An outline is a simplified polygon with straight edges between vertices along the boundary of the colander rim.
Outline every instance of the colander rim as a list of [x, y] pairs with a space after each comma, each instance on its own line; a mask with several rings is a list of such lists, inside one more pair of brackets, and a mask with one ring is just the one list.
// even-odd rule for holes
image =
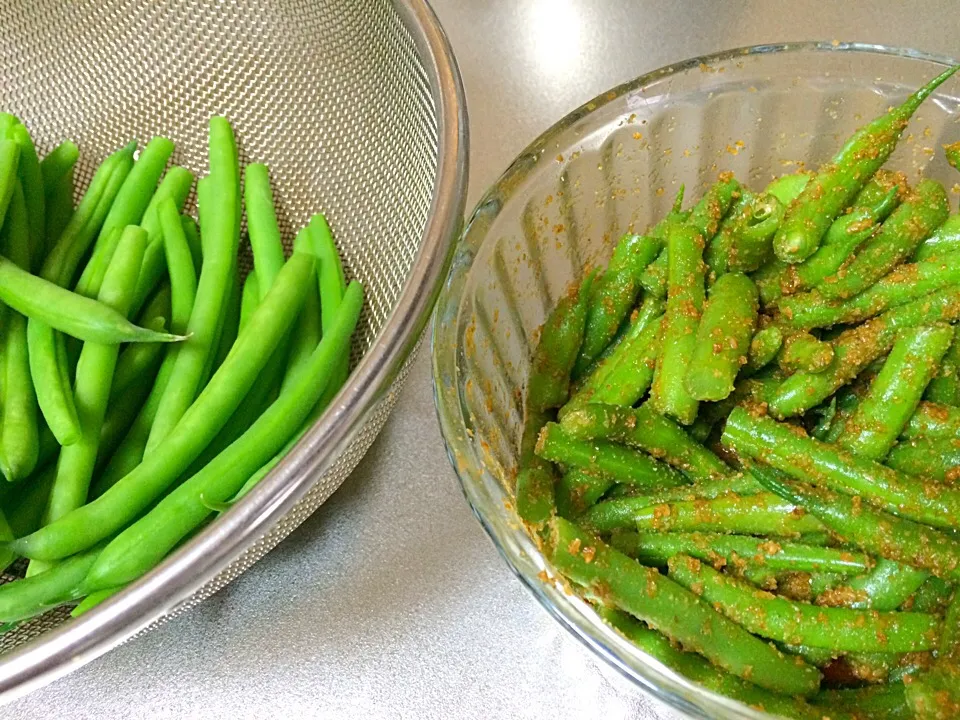
[[445, 33], [427, 0], [391, 0], [413, 41], [429, 81], [437, 119], [438, 158], [430, 211], [419, 249], [398, 302], [371, 347], [325, 413], [295, 447], [246, 497], [142, 579], [82, 616], [66, 622], [0, 657], [0, 704], [7, 703], [86, 664], [170, 613], [246, 551], [287, 513], [322, 474], [329, 470], [385, 395], [422, 336], [448, 270], [465, 207], [468, 172], [468, 124], [464, 91], [456, 60]]

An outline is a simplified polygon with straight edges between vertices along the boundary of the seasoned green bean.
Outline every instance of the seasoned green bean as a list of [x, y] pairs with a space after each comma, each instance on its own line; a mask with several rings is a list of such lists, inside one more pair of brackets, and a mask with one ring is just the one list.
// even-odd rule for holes
[[713, 286], [697, 332], [697, 338], [691, 362], [685, 378], [685, 387], [694, 399], [702, 401], [718, 401], [728, 396], [734, 390], [734, 381], [742, 365], [746, 363], [749, 346], [756, 325], [758, 309], [758, 297], [756, 287], [750, 279], [739, 273], [729, 273], [720, 277]]
[[953, 338], [954, 330], [950, 325], [936, 326], [922, 326], [904, 331], [894, 345], [886, 361], [870, 387], [869, 391], [849, 418], [836, 441], [841, 446], [860, 456], [879, 461], [886, 456], [916, 410], [925, 389]]
[[935, 491], [924, 482], [868, 459], [806, 436], [795, 427], [777, 422], [768, 417], [757, 416], [738, 406], [728, 417], [722, 440], [725, 445], [734, 449], [739, 455], [755, 459], [771, 466], [795, 479], [861, 498], [865, 504], [870, 504], [899, 516], [941, 528], [960, 527], [960, 491], [941, 487]]
[[565, 520], [555, 517], [551, 522], [547, 553], [554, 566], [565, 575], [605, 600], [640, 619], [681, 645], [702, 655], [719, 667], [766, 689], [790, 695], [809, 695], [819, 688], [819, 674], [816, 669], [787, 657], [773, 647], [752, 636], [737, 624], [725, 618], [706, 602], [655, 570], [646, 568]]
[[947, 481], [952, 485], [960, 474], [960, 441], [951, 438], [938, 440], [930, 439], [919, 439], [902, 442], [892, 448], [885, 461], [888, 466], [908, 475], [916, 477], [919, 481], [940, 483]]
[[916, 652], [931, 649], [936, 646], [941, 622], [936, 616], [917, 613], [864, 611], [845, 608], [820, 607], [791, 601], [761, 592], [737, 578], [719, 573], [707, 563], [685, 555], [677, 555], [669, 561], [669, 577], [695, 593], [752, 633], [785, 643], [852, 652]]
[[685, 379], [697, 342], [697, 333], [705, 296], [704, 283], [705, 265], [702, 258], [704, 235], [689, 222], [683, 225], [673, 225], [669, 228], [666, 239], [669, 261], [669, 284], [667, 304], [662, 326], [662, 349], [658, 356], [652, 384], [650, 401], [657, 410], [678, 420], [685, 425], [692, 424], [697, 415], [698, 402], [685, 388]]

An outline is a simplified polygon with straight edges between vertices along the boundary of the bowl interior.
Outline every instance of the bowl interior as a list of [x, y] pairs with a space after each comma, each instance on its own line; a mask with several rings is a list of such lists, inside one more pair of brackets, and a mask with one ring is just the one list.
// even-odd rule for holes
[[[799, 44], [750, 48], [686, 62], [651, 73], [604, 94], [569, 115], [530, 146], [477, 205], [464, 235], [435, 320], [434, 357], [440, 417], [451, 458], [470, 504], [509, 564], [552, 614], [591, 647], [642, 686], [691, 714], [727, 717], [761, 716], [694, 686], [636, 650], [600, 622], [590, 608], [540, 573], [549, 569], [511, 507], [523, 411], [523, 392], [539, 327], [565, 289], [592, 266], [605, 263], [618, 239], [626, 232], [641, 232], [668, 211], [680, 186], [685, 186], [688, 208], [723, 171], [733, 171], [742, 182], [758, 190], [777, 175], [816, 167], [837, 150], [846, 136], [943, 70], [946, 60], [903, 50], [843, 44]], [[944, 160], [940, 145], [957, 140], [960, 82], [952, 78], [918, 111], [888, 166], [906, 172], [911, 182], [922, 175], [940, 180], [957, 195], [960, 179]]]

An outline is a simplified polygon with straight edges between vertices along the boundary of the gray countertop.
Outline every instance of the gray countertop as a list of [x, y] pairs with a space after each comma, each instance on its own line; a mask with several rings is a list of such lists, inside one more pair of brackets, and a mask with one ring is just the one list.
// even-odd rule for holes
[[[588, 717], [675, 718], [673, 714], [600, 664], [545, 613], [509, 571], [469, 511], [446, 459], [435, 418], [428, 353], [425, 348], [414, 366], [390, 421], [364, 461], [336, 495], [274, 552], [204, 605], [0, 711], [3, 718], [309, 718]], [[956, 9], [949, 0], [825, 2], [821, 0], [700, 2], [693, 0], [434, 0], [435, 7], [452, 40], [466, 85], [471, 123], [470, 206], [527, 143], [570, 110], [609, 87], [667, 63], [736, 46], [786, 40], [836, 39], [909, 46], [958, 56]]]

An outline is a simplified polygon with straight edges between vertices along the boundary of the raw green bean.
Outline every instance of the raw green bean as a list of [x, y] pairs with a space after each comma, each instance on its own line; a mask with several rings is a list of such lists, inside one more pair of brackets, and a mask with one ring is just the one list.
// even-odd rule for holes
[[[589, 274], [579, 286], [572, 287], [560, 300], [545, 322], [540, 332], [540, 340], [533, 354], [532, 365], [527, 383], [527, 404], [534, 413], [562, 406], [568, 401], [571, 373], [582, 341], [590, 292], [593, 276]], [[335, 306], [336, 290], [335, 278], [321, 276], [320, 291], [322, 320], [330, 310], [324, 311], [324, 307]], [[327, 302], [324, 298], [332, 298], [334, 302]]]
[[787, 657], [770, 645], [751, 635], [738, 625], [725, 618], [707, 603], [654, 569], [646, 568], [565, 520], [555, 517], [551, 522], [547, 553], [555, 568], [605, 601], [637, 617], [682, 646], [701, 654], [717, 666], [760, 687], [790, 695], [809, 695], [819, 688], [819, 673], [812, 667]]
[[[145, 379], [154, 377], [163, 358], [166, 346], [155, 343], [133, 343], [125, 346], [119, 354], [111, 388], [110, 404], [138, 385], [148, 384]], [[170, 285], [165, 285], [155, 295], [141, 313], [139, 321], [150, 329], [161, 331], [168, 327], [170, 312]]]
[[574, 378], [582, 376], [613, 338], [618, 328], [633, 306], [640, 290], [640, 277], [643, 271], [655, 258], [663, 246], [663, 240], [654, 237], [628, 234], [620, 240], [604, 273], [595, 280], [592, 287], [587, 310], [583, 341], [572, 372]]
[[4, 224], [7, 213], [16, 188], [20, 184], [17, 176], [20, 154], [20, 146], [16, 141], [0, 137], [0, 227]]
[[172, 431], [142, 463], [96, 499], [36, 532], [12, 543], [14, 550], [31, 559], [55, 560], [83, 550], [120, 530], [152, 504], [181, 474], [214, 438], [227, 418], [233, 413], [254, 383], [277, 343], [288, 331], [300, 308], [308, 282], [315, 281], [315, 259], [305, 253], [294, 253], [243, 334], [238, 339], [234, 349]]
[[97, 252], [96, 257], [91, 259], [84, 268], [74, 290], [77, 294], [96, 299], [99, 292], [99, 288], [102, 283], [106, 270], [119, 242], [124, 228], [118, 226], [101, 235], [97, 242]]
[[887, 455], [915, 411], [926, 387], [953, 338], [953, 327], [945, 325], [906, 329], [895, 343], [881, 370], [871, 385], [867, 394], [847, 421], [836, 442], [847, 450], [866, 458], [880, 461]]
[[168, 196], [157, 204], [157, 217], [161, 230], [171, 288], [171, 328], [176, 332], [187, 332], [197, 292], [197, 277], [177, 206], [173, 198]]
[[[946, 481], [952, 484], [960, 475], [960, 441], [953, 439], [940, 440], [918, 439], [899, 443], [892, 448], [885, 462], [888, 466], [908, 475], [916, 477], [918, 481], [940, 483]], [[945, 490], [931, 488], [931, 492], [939, 493]]]
[[669, 560], [669, 574], [671, 578], [695, 593], [752, 633], [785, 643], [852, 652], [914, 652], [932, 649], [936, 645], [940, 623], [936, 616], [917, 613], [864, 611], [845, 608], [821, 607], [791, 601], [761, 592], [734, 577], [721, 574], [704, 562], [685, 555], [677, 555]]
[[[38, 406], [30, 372], [27, 339], [27, 319], [18, 312], [7, 312], [6, 326], [0, 336], [0, 351], [3, 393], [2, 424], [0, 431], [0, 471], [9, 482], [17, 481], [27, 477], [37, 465], [39, 452]], [[18, 182], [15, 186], [2, 233], [3, 254], [23, 269], [29, 268], [31, 255], [28, 210], [24, 197], [22, 184]]]
[[[292, 384], [300, 368], [308, 361], [322, 338], [320, 300], [318, 288], [310, 289], [293, 330], [287, 362], [281, 386], [281, 394], [284, 389]], [[343, 351], [349, 354], [349, 346]]]
[[901, 439], [908, 440], [922, 439], [931, 440], [960, 440], [960, 408], [952, 406], [926, 401], [922, 401], [901, 432]]
[[242, 296], [239, 324], [239, 330], [241, 333], [260, 304], [260, 293], [256, 270], [251, 270], [244, 282]]
[[754, 495], [764, 490], [751, 475], [738, 474], [713, 480], [656, 491], [644, 496], [616, 497], [602, 501], [587, 510], [578, 520], [583, 526], [604, 533], [619, 529], [636, 529], [636, 517], [647, 508], [665, 503], [690, 502], [715, 499], [730, 494]]
[[846, 331], [833, 341], [835, 356], [830, 366], [820, 373], [798, 373], [786, 379], [768, 398], [770, 413], [778, 417], [790, 417], [804, 412], [821, 403], [842, 386], [850, 382], [875, 359], [891, 348], [899, 331], [904, 328], [940, 322], [951, 322], [960, 317], [960, 288], [947, 288], [888, 311], [879, 316]]
[[226, 502], [237, 493], [248, 477], [271, 458], [298, 429], [318, 400], [326, 382], [330, 382], [338, 358], [348, 346], [363, 304], [363, 290], [356, 281], [347, 289], [332, 326], [292, 384], [239, 439], [195, 475], [178, 486], [145, 515], [111, 541], [97, 559], [82, 584], [87, 592], [119, 586], [138, 578], [161, 561], [166, 554], [211, 514], [210, 504]]
[[29, 245], [32, 253], [39, 257], [45, 249], [45, 202], [44, 183], [40, 163], [34, 143], [25, 126], [17, 125], [8, 133], [8, 137], [14, 139], [20, 147], [20, 155], [17, 172], [26, 202], [29, 234]]
[[123, 587], [118, 587], [92, 593], [77, 604], [70, 614], [74, 618], [79, 617], [124, 589]]
[[734, 388], [734, 381], [741, 367], [747, 360], [747, 354], [757, 321], [758, 299], [756, 287], [748, 277], [739, 273], [729, 273], [720, 277], [713, 286], [697, 332], [696, 344], [685, 379], [685, 387], [694, 399], [702, 401], [719, 401], [730, 395]]
[[953, 214], [929, 237], [918, 247], [913, 256], [913, 262], [920, 262], [960, 251], [960, 214]]
[[877, 170], [882, 166], [893, 151], [901, 133], [922, 101], [958, 69], [954, 67], [946, 71], [909, 97], [904, 103], [872, 121], [855, 133], [829, 163], [822, 168], [790, 206], [774, 241], [776, 256], [784, 262], [794, 263], [803, 261], [816, 251], [829, 225], [852, 201]]
[[925, 570], [948, 581], [960, 581], [960, 543], [952, 537], [925, 525], [870, 508], [860, 500], [826, 490], [793, 482], [757, 466], [754, 473], [763, 485], [786, 500], [806, 510], [848, 543], [874, 555]]
[[13, 499], [5, 508], [11, 529], [15, 537], [19, 537], [37, 530], [41, 525], [51, 487], [56, 475], [56, 463], [49, 463], [44, 468], [33, 475], [24, 491], [20, 496]]
[[703, 307], [705, 293], [704, 288], [703, 235], [690, 223], [682, 225], [673, 225], [669, 228], [666, 241], [669, 260], [669, 286], [667, 304], [662, 326], [662, 349], [658, 356], [652, 384], [650, 401], [657, 410], [678, 420], [687, 426], [696, 419], [698, 401], [689, 394], [684, 383], [697, 341], [697, 331]]
[[[100, 435], [120, 346], [86, 342], [83, 347], [78, 364], [74, 391], [81, 431], [78, 441], [63, 448], [58, 461], [56, 479], [52, 488], [46, 515], [47, 523], [57, 520], [86, 502], [97, 455]], [[146, 245], [146, 232], [137, 226], [130, 225], [123, 232], [123, 236], [106, 273], [98, 298], [102, 302], [122, 315], [127, 313], [131, 305]]]
[[261, 281], [264, 294], [269, 289], [284, 263], [282, 240], [275, 212], [274, 200], [267, 166], [262, 164], [250, 164], [246, 166], [244, 181], [244, 200], [246, 211], [249, 237], [256, 270]]
[[670, 557], [679, 554], [688, 555], [713, 564], [716, 568], [728, 567], [734, 570], [741, 570], [749, 566], [758, 566], [774, 571], [806, 572], [810, 573], [827, 572], [851, 575], [865, 572], [873, 566], [868, 555], [848, 551], [789, 542], [782, 542], [741, 535], [706, 533], [617, 533], [610, 541], [614, 547], [644, 564], [664, 567]]
[[682, 427], [653, 410], [648, 402], [637, 409], [625, 408], [610, 405], [590, 404], [565, 416], [560, 426], [572, 438], [578, 440], [607, 440], [634, 446], [679, 469], [692, 481], [712, 479], [729, 475], [734, 472], [715, 455], [691, 439]]
[[[140, 224], [155, 192], [159, 180], [174, 149], [174, 142], [162, 137], [156, 137], [147, 143], [116, 196], [109, 213], [105, 219], [88, 265], [95, 267], [104, 267], [110, 263], [111, 249], [104, 241], [113, 229]], [[91, 297], [97, 296], [99, 288], [95, 281], [86, 287], [84, 294]], [[103, 271], [94, 271], [93, 277], [102, 277]]]
[[[319, 287], [321, 302], [321, 323], [324, 328], [328, 326], [340, 301], [346, 285], [345, 275], [342, 261], [334, 240], [332, 232], [324, 215], [318, 214], [311, 217], [310, 234], [315, 253], [319, 259]], [[346, 352], [339, 361], [339, 368], [318, 403], [322, 407], [326, 407], [338, 393], [348, 377], [350, 357]], [[591, 274], [583, 283], [587, 286], [581, 288], [584, 294], [583, 303], [587, 302], [595, 275]], [[571, 367], [579, 350], [572, 341], [568, 351], [573, 353], [573, 359], [569, 360]], [[582, 312], [585, 324], [586, 309], [578, 306], [577, 315]], [[334, 289], [339, 287], [339, 293]]]
[[[175, 166], [170, 168], [159, 185], [144, 213], [141, 225], [148, 233], [148, 242], [134, 303], [131, 312], [136, 314], [153, 291], [166, 271], [164, 243], [157, 212], [158, 204], [167, 197], [172, 198], [181, 211], [195, 179], [191, 172], [181, 167]], [[197, 230], [191, 218], [184, 233], [189, 233], [189, 225]], [[195, 273], [200, 274], [200, 264], [195, 262]]]
[[[31, 372], [39, 406], [48, 425], [61, 444], [68, 444], [78, 439], [80, 431], [65, 361], [61, 359], [62, 337], [58, 340], [55, 330], [70, 331], [52, 324], [67, 319], [72, 310], [81, 322], [95, 310], [95, 304], [85, 305], [77, 297], [56, 293], [54, 286], [69, 287], [77, 268], [100, 229], [119, 190], [131, 169], [135, 144], [131, 144], [110, 156], [97, 170], [81, 202], [43, 262], [39, 279], [27, 274], [8, 273], [11, 268], [0, 261], [0, 299], [14, 307], [10, 293], [21, 292], [24, 307], [18, 310], [28, 316], [28, 344]], [[35, 299], [35, 318], [25, 311], [28, 304]], [[50, 287], [40, 283], [40, 279], [49, 281]]]
[[80, 584], [101, 550], [99, 546], [66, 559], [51, 568], [30, 577], [5, 584], [0, 586], [0, 623], [14, 623], [37, 615], [56, 606], [83, 596], [79, 589]]
[[[68, 225], [74, 213], [73, 199], [74, 195], [74, 171], [72, 168], [59, 180], [54, 188], [45, 198], [45, 247], [52, 247]], [[41, 260], [38, 253], [37, 262]]]
[[152, 426], [145, 453], [150, 454], [176, 426], [199, 394], [204, 373], [216, 350], [216, 341], [229, 286], [235, 277], [235, 261], [239, 241], [238, 208], [240, 188], [237, 148], [232, 128], [225, 119], [216, 117], [210, 120], [210, 175], [200, 181], [200, 211], [204, 258], [193, 308], [187, 328], [189, 339], [179, 349], [175, 368], [168, 383]]
[[188, 215], [181, 215], [181, 222], [190, 250], [193, 261], [196, 274], [200, 274], [202, 267], [202, 251], [198, 225], [194, 219]]
[[870, 504], [899, 516], [941, 528], [957, 527], [960, 522], [960, 491], [946, 488], [933, 489], [924, 482], [868, 459], [808, 437], [790, 425], [778, 423], [770, 418], [752, 415], [747, 409], [737, 407], [728, 417], [722, 440], [724, 445], [732, 448], [742, 457], [749, 457], [765, 463], [795, 479], [861, 498], [865, 504]]
[[80, 296], [34, 275], [29, 274], [5, 258], [0, 257], [0, 300], [30, 319], [83, 341], [105, 344], [115, 344], [129, 342], [180, 342], [182, 337], [146, 329], [135, 325], [114, 310], [94, 300]]
[[571, 437], [563, 426], [548, 422], [543, 428], [536, 443], [536, 455], [548, 461], [585, 470], [591, 473], [610, 477], [616, 481], [651, 490], [673, 487], [685, 484], [683, 475], [668, 465], [643, 452], [604, 441], [580, 440]]
[[781, 349], [784, 341], [784, 336], [780, 328], [775, 325], [771, 325], [757, 331], [751, 340], [747, 355], [747, 360], [742, 369], [742, 374], [748, 377], [754, 374], [768, 365], [774, 360]]
[[834, 275], [827, 278], [817, 287], [824, 297], [832, 299], [846, 299], [864, 291], [890, 272], [893, 268], [911, 256], [922, 241], [928, 237], [948, 216], [949, 204], [945, 189], [940, 183], [933, 180], [923, 180], [882, 226], [874, 237], [866, 242], [850, 262], [846, 264]]
[[233, 346], [238, 336], [241, 310], [241, 289], [239, 280], [235, 272], [231, 278], [217, 340], [218, 346], [213, 358], [212, 367], [205, 371], [203, 379], [205, 383], [211, 373], [221, 365]]
[[76, 144], [69, 140], [60, 144], [44, 157], [39, 163], [41, 172], [44, 194], [48, 197], [56, 191], [61, 180], [73, 170], [79, 158], [79, 149]]
[[[619, 610], [599, 606], [595, 609], [602, 619], [612, 626], [642, 651], [694, 682], [706, 688], [776, 716], [806, 720], [825, 720], [822, 712], [800, 700], [766, 690], [719, 669], [699, 655], [676, 648], [668, 638]], [[830, 720], [844, 720], [841, 716], [832, 713]]]

